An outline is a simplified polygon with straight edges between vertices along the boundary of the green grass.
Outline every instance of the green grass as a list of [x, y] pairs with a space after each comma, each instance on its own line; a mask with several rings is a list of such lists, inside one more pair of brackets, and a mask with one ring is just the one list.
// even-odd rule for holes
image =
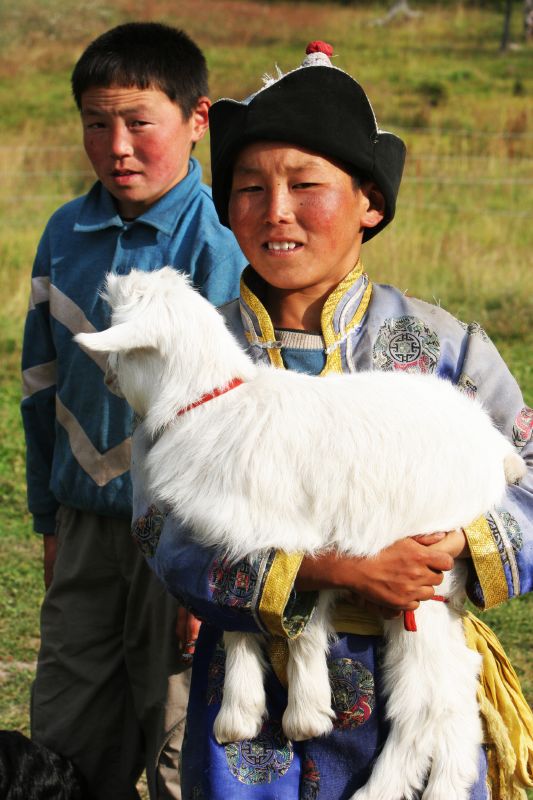
[[29, 689], [33, 674], [33, 667], [39, 642], [38, 613], [43, 591], [42, 571], [40, 564], [40, 539], [31, 532], [30, 520], [26, 510], [24, 480], [24, 449], [18, 409], [20, 394], [18, 374], [18, 342], [16, 348], [2, 330], [2, 343], [4, 370], [0, 380], [2, 403], [0, 407], [0, 520], [3, 556], [0, 562], [0, 664], [0, 727], [28, 730], [28, 707]]
[[484, 613], [481, 617], [494, 631], [505, 645], [506, 651], [521, 681], [523, 691], [529, 701], [533, 700], [533, 677], [531, 673], [531, 652], [533, 652], [533, 630], [531, 624], [531, 617], [533, 613], [533, 604], [531, 595], [517, 597], [511, 604], [499, 606]]
[[[372, 23], [386, 12], [387, 2], [345, 5], [244, 2], [240, 0], [182, 0], [177, 10], [172, 0], [117, 0], [112, 4], [98, 0], [83, 8], [76, 0], [22, 0], [4, 4], [0, 28], [0, 111], [2, 122], [0, 149], [0, 281], [4, 292], [0, 312], [0, 353], [4, 367], [0, 382], [0, 528], [3, 542], [0, 581], [0, 726], [28, 731], [28, 698], [38, 644], [38, 612], [43, 590], [40, 539], [33, 534], [25, 505], [23, 438], [18, 415], [20, 342], [34, 249], [46, 220], [58, 205], [88, 188], [92, 175], [79, 146], [79, 121], [70, 95], [69, 74], [76, 57], [93, 37], [118, 22], [144, 18], [182, 25], [204, 49], [210, 65], [212, 96], [243, 97], [258, 86], [259, 77], [276, 66], [289, 70], [300, 62], [306, 41], [319, 38], [332, 42], [338, 55], [335, 63], [358, 78], [371, 96], [380, 125], [405, 137], [409, 155], [395, 223], [364, 249], [364, 264], [374, 280], [390, 282], [431, 302], [438, 302], [464, 321], [478, 320], [490, 333], [522, 387], [528, 404], [533, 404], [533, 272], [530, 261], [533, 250], [533, 137], [530, 108], [533, 91], [532, 48], [522, 45], [518, 7], [514, 8], [512, 38], [519, 45], [505, 54], [498, 54], [502, 20], [497, 3], [479, 10], [468, 3], [421, 4], [422, 18], [381, 28]], [[533, 701], [533, 599], [528, 596], [485, 613], [510, 654], [529, 700]], [[209, 181], [208, 142], [203, 141], [196, 150]]]

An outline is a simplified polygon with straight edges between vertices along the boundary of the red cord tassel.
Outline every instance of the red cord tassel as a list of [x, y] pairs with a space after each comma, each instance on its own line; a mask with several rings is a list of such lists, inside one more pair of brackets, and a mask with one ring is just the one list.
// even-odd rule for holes
[[[403, 611], [404, 621], [404, 630], [411, 632], [416, 632], [417, 628], [415, 616], [415, 611]], [[435, 595], [429, 599], [446, 603], [447, 603], [448, 599], [443, 596], [439, 595]]]
[[403, 611], [404, 619], [404, 627], [406, 631], [415, 632], [417, 631], [415, 616], [415, 611]]

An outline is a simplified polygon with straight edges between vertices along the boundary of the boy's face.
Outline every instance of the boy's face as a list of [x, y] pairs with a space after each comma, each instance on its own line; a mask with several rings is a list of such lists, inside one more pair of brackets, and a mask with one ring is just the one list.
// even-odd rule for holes
[[292, 292], [305, 292], [308, 296], [324, 297], [352, 270], [358, 260], [364, 228], [376, 225], [382, 218], [382, 213], [373, 208], [365, 189], [356, 188], [352, 177], [334, 162], [313, 152], [284, 143], [256, 142], [243, 149], [236, 160], [229, 206], [229, 222], [241, 248], [253, 267], [268, 284], [276, 289]]
[[202, 138], [207, 129], [209, 102], [208, 98], [201, 98], [189, 119], [185, 120], [179, 106], [170, 100], [164, 92], [156, 88], [142, 89], [135, 87], [110, 86], [106, 87], [91, 87], [81, 95], [81, 115], [85, 150], [99, 179], [116, 200], [120, 214], [126, 218], [134, 218], [143, 213], [187, 175], [189, 158], [192, 144]]

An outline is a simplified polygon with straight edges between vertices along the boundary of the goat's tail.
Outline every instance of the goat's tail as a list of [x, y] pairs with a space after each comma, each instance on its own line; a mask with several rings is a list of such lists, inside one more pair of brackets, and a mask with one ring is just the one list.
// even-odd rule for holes
[[516, 483], [525, 476], [527, 469], [524, 459], [516, 452], [511, 452], [504, 458], [504, 470], [507, 483], [512, 484]]

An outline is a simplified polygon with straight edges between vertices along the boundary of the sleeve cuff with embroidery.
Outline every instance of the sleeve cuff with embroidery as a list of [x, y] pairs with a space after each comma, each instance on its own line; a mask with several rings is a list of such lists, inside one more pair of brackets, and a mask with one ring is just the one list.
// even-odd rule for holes
[[469, 547], [475, 573], [475, 579], [469, 582], [469, 597], [480, 608], [487, 609], [499, 604], [509, 598], [509, 589], [499, 549], [488, 517], [480, 517], [470, 525], [464, 528]]
[[301, 633], [308, 621], [316, 604], [317, 592], [295, 592], [294, 583], [303, 558], [303, 554], [291, 554], [280, 551], [276, 551], [264, 581], [258, 607], [258, 614], [262, 625], [271, 635], [286, 638], [295, 638]]

